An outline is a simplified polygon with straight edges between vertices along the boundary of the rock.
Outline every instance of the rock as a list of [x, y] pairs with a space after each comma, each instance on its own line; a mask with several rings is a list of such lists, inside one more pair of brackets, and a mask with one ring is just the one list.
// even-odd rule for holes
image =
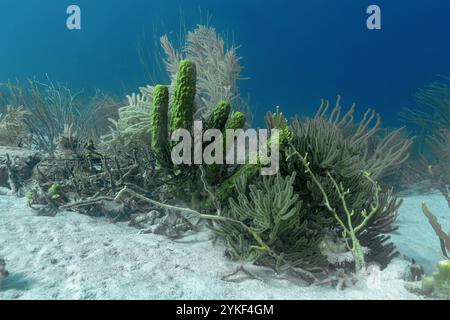
[[0, 281], [7, 277], [8, 277], [9, 273], [7, 272], [5, 268], [6, 264], [4, 260], [0, 258]]
[[170, 228], [170, 226], [168, 220], [169, 220], [167, 216], [166, 215], [152, 230], [152, 232], [155, 234], [161, 235], [165, 235], [169, 234]]
[[422, 287], [421, 282], [413, 281], [415, 282], [405, 282], [405, 286], [404, 284], [405, 289], [414, 294], [422, 296], [426, 296], [429, 297], [432, 293], [432, 289], [427, 289]]
[[411, 281], [418, 281], [422, 280], [425, 274], [424, 268], [423, 267], [419, 265], [413, 260], [413, 262], [411, 266], [410, 267], [410, 273]]
[[177, 215], [169, 215], [164, 216], [160, 219], [159, 223], [152, 228], [152, 233], [160, 235], [164, 235], [168, 237], [173, 239], [181, 237], [184, 233], [190, 230], [193, 230], [193, 225], [188, 222], [188, 221]]
[[9, 188], [8, 178], [7, 161], [7, 153], [9, 156], [11, 161], [11, 165], [12, 169], [17, 176], [17, 180], [22, 187], [24, 182], [32, 177], [34, 167], [41, 161], [42, 157], [39, 152], [23, 148], [13, 147], [0, 146], [0, 187], [5, 187]]
[[0, 195], [5, 196], [12, 196], [14, 195], [12, 191], [13, 190], [11, 190], [8, 188], [4, 187], [0, 187]]
[[[32, 178], [38, 181], [42, 179], [41, 174], [45, 175], [45, 178], [51, 181], [59, 181], [66, 177], [68, 173], [66, 166], [66, 162], [62, 161], [58, 161], [53, 159], [47, 158], [49, 159], [44, 159], [39, 163], [39, 167], [35, 167], [32, 173]], [[71, 164], [70, 167], [74, 167]]]
[[158, 223], [157, 220], [160, 219], [165, 215], [159, 211], [153, 210], [148, 213], [149, 222], [153, 225]]
[[148, 229], [155, 225], [156, 224], [158, 224], [160, 219], [163, 215], [162, 213], [155, 210], [153, 210], [148, 213], [135, 215], [133, 215], [131, 220], [130, 220], [128, 225], [139, 229]]

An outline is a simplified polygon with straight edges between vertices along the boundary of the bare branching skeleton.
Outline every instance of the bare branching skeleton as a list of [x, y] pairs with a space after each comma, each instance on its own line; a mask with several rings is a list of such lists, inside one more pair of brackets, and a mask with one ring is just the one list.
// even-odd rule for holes
[[101, 128], [107, 129], [105, 120], [100, 124], [102, 118], [100, 114], [117, 108], [117, 104], [114, 99], [98, 91], [86, 102], [81, 96], [81, 92], [75, 92], [61, 83], [53, 82], [48, 76], [44, 82], [29, 79], [25, 85], [11, 82], [0, 84], [0, 110], [5, 106], [21, 112], [21, 124], [26, 135], [25, 143], [30, 147], [52, 155], [59, 142], [60, 137], [69, 126], [75, 128], [80, 139], [94, 138], [103, 133]]
[[4, 113], [0, 113], [0, 144], [8, 146], [20, 146], [20, 145], [25, 137], [25, 120], [30, 113], [22, 106], [15, 107], [15, 108], [10, 105], [8, 105], [4, 111]]

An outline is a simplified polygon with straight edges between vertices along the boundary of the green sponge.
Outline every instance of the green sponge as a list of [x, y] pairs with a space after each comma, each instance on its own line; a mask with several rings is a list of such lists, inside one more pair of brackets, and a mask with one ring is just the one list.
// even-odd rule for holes
[[175, 86], [174, 95], [171, 111], [170, 128], [172, 132], [178, 129], [185, 129], [190, 131], [192, 130], [195, 107], [194, 103], [196, 92], [196, 67], [194, 63], [188, 60], [182, 60], [180, 62]]
[[216, 107], [213, 110], [206, 123], [206, 128], [211, 129], [216, 129], [221, 131], [224, 129], [228, 119], [231, 110], [231, 106], [229, 102], [227, 101], [220, 101]]
[[422, 281], [422, 288], [426, 290], [431, 290], [435, 293], [444, 297], [450, 300], [450, 260], [445, 260], [439, 262], [437, 267], [438, 271], [434, 273], [432, 277], [424, 277]]
[[167, 87], [158, 84], [154, 89], [152, 98], [153, 98], [151, 118], [150, 117], [151, 125], [150, 123], [151, 133], [151, 148], [157, 159], [160, 165], [167, 165], [170, 158], [170, 149], [168, 137], [168, 113], [169, 95], [169, 91]]
[[226, 129], [229, 129], [236, 130], [244, 128], [246, 120], [245, 115], [241, 112], [234, 112], [226, 126]]

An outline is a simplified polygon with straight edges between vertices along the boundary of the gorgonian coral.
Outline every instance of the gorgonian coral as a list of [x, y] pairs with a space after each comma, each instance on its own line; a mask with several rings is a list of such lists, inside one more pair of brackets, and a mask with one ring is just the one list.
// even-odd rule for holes
[[26, 127], [25, 120], [29, 113], [25, 109], [23, 106], [16, 108], [11, 107], [13, 106], [8, 106], [3, 114], [0, 113], [0, 145], [13, 146], [18, 146], [21, 139], [25, 138], [26, 132]]
[[[357, 267], [364, 268], [364, 261], [360, 259], [363, 248], [368, 249], [367, 261], [376, 261], [385, 266], [396, 254], [395, 248], [389, 241], [389, 233], [395, 230], [394, 224], [400, 203], [389, 188], [379, 189], [379, 179], [391, 173], [407, 159], [409, 146], [412, 142], [408, 139], [393, 139], [399, 135], [400, 129], [384, 135], [380, 123], [380, 117], [370, 109], [359, 123], [354, 121], [354, 107], [343, 113], [339, 98], [336, 105], [331, 111], [328, 103], [323, 103], [315, 117], [303, 119], [296, 118], [289, 124], [279, 110], [274, 114], [269, 114], [267, 121], [269, 127], [281, 130], [280, 138], [280, 173], [282, 177], [289, 177], [293, 172], [297, 173], [292, 183], [295, 192], [305, 208], [305, 216], [301, 216], [308, 225], [306, 234], [315, 234], [318, 238], [332, 235], [348, 244], [349, 249], [354, 248], [355, 257], [360, 260]], [[261, 178], [257, 173], [257, 165], [245, 165], [219, 187], [218, 196], [224, 203], [223, 215], [235, 217], [238, 207], [234, 205], [226, 205], [226, 199], [239, 197], [245, 188], [240, 188], [239, 192], [235, 190], [236, 185], [258, 185]], [[317, 249], [313, 254], [317, 260], [322, 254]], [[297, 265], [308, 265], [306, 261], [295, 261]], [[260, 201], [250, 196], [247, 190], [245, 195], [255, 201]], [[243, 250], [239, 251], [245, 256]]]

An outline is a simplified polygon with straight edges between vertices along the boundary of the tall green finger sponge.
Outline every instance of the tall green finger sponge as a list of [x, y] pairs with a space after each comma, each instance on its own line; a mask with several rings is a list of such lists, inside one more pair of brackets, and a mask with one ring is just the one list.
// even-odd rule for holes
[[[234, 112], [231, 116], [229, 120], [226, 125], [226, 130], [235, 130], [243, 129], [245, 125], [246, 121], [246, 118], [244, 113], [240, 112]], [[226, 155], [228, 151], [229, 150], [230, 144], [233, 141], [227, 141], [227, 135], [225, 130], [225, 132], [223, 137], [224, 145], [224, 150]]]
[[168, 115], [169, 95], [169, 91], [167, 87], [158, 84], [154, 89], [152, 97], [153, 101], [152, 102], [151, 125], [151, 148], [160, 164], [166, 164], [169, 159], [169, 154], [168, 125]]
[[209, 129], [216, 129], [221, 131], [224, 129], [230, 114], [231, 110], [231, 106], [229, 102], [227, 101], [220, 101], [217, 105], [213, 110], [207, 121], [206, 126]]
[[231, 117], [231, 118], [227, 124], [226, 127], [226, 129], [231, 129], [235, 130], [244, 128], [246, 120], [245, 115], [241, 112], [235, 112]]
[[188, 60], [182, 60], [179, 64], [176, 83], [174, 92], [174, 96], [171, 111], [170, 125], [171, 133], [177, 129], [185, 129], [191, 131], [193, 124], [193, 119], [195, 108], [194, 103], [196, 91], [196, 67], [194, 63]]

